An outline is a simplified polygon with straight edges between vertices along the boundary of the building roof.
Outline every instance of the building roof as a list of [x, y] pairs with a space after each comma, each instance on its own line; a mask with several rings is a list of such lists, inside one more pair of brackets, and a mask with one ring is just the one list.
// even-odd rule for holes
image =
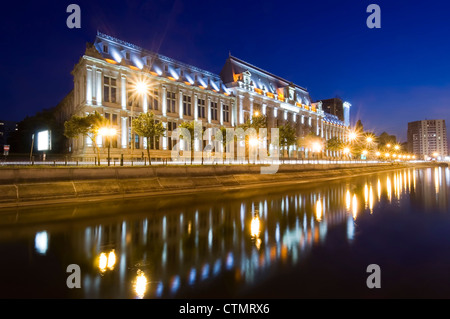
[[213, 73], [168, 57], [145, 49], [138, 46], [103, 33], [98, 32], [94, 43], [95, 48], [100, 54], [103, 59], [108, 59], [118, 64], [125, 63], [138, 69], [142, 69], [146, 68], [159, 75], [163, 75], [170, 76], [177, 80], [188, 82], [192, 84], [198, 84], [206, 88], [210, 88], [219, 91], [223, 91], [227, 92], [228, 90], [223, 84], [219, 75]]
[[280, 77], [235, 57], [230, 55], [226, 61], [225, 64], [220, 73], [222, 80], [227, 86], [231, 86], [236, 80], [236, 76], [244, 73], [245, 72], [249, 72], [252, 84], [256, 88], [275, 94], [279, 93], [279, 91], [289, 86], [294, 88], [296, 93], [297, 102], [302, 104], [311, 105], [311, 99], [307, 90], [304, 88]]

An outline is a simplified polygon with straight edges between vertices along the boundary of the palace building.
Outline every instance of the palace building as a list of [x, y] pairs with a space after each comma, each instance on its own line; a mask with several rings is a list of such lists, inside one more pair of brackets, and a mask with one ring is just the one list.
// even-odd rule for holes
[[[135, 45], [98, 32], [93, 44], [88, 44], [85, 52], [73, 69], [74, 88], [56, 108], [58, 121], [64, 122], [74, 115], [82, 116], [96, 111], [103, 115], [118, 132], [112, 139], [110, 146], [111, 157], [139, 158], [145, 154], [145, 149], [149, 146], [154, 157], [169, 158], [175, 142], [172, 138], [172, 131], [176, 129], [180, 123], [194, 120], [201, 121], [203, 128], [237, 127], [259, 113], [268, 116], [268, 129], [282, 125], [288, 122], [295, 128], [298, 137], [312, 133], [326, 140], [335, 136], [346, 141], [349, 121], [349, 111], [343, 112], [347, 117], [344, 121], [322, 109], [322, 102], [313, 103], [307, 90], [302, 87], [230, 55], [227, 59], [219, 75], [147, 50]], [[131, 120], [143, 112], [153, 112], [157, 121], [161, 121], [167, 130], [165, 135], [150, 141], [150, 145], [146, 145], [146, 140], [134, 133]], [[95, 157], [91, 138], [82, 136], [68, 141], [67, 150], [75, 158], [91, 158]], [[290, 151], [291, 156], [306, 156], [309, 150], [293, 146]], [[102, 149], [106, 142], [106, 137], [97, 136], [97, 145]], [[148, 87], [145, 93], [139, 93], [137, 86], [144, 81]], [[345, 103], [348, 110], [351, 104]], [[204, 147], [209, 141], [204, 141]]]

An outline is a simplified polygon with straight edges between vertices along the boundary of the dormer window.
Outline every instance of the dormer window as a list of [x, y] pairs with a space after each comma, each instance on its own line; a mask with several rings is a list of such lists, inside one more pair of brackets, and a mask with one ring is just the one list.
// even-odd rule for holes
[[109, 51], [108, 45], [104, 44], [103, 47], [103, 51], [104, 53], [108, 53]]
[[125, 58], [128, 60], [130, 60], [130, 52], [126, 52], [125, 54]]

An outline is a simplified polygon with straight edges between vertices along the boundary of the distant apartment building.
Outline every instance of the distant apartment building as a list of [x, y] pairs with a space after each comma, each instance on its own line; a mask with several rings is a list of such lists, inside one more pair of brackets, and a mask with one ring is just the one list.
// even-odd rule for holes
[[334, 115], [341, 121], [344, 122], [347, 127], [350, 125], [350, 108], [351, 104], [342, 100], [341, 98], [337, 97], [333, 98], [321, 100], [319, 101], [322, 102], [322, 107], [323, 111], [329, 114]]
[[423, 120], [408, 123], [407, 139], [408, 147], [408, 151], [422, 158], [433, 157], [434, 155], [441, 156], [448, 156], [448, 151], [447, 134], [445, 120], [442, 119], [438, 120]]
[[11, 133], [17, 130], [18, 125], [16, 122], [8, 121], [4, 121], [0, 120], [0, 151], [4, 151], [3, 150], [4, 145], [8, 145], [8, 139]]

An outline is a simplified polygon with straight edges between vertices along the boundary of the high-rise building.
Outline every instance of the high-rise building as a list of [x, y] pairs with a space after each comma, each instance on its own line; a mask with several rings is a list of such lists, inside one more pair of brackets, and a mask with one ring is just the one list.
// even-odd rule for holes
[[348, 102], [344, 101], [340, 98], [338, 97], [334, 97], [336, 98], [324, 99], [319, 101], [322, 102], [322, 107], [324, 111], [325, 112], [329, 114], [337, 116], [337, 117], [340, 121], [344, 122], [346, 126], [350, 126], [350, 108], [351, 104]]
[[407, 139], [408, 141], [408, 151], [422, 158], [435, 157], [442, 157], [448, 155], [448, 147], [445, 120], [441, 119], [437, 120], [423, 120], [408, 123]]

